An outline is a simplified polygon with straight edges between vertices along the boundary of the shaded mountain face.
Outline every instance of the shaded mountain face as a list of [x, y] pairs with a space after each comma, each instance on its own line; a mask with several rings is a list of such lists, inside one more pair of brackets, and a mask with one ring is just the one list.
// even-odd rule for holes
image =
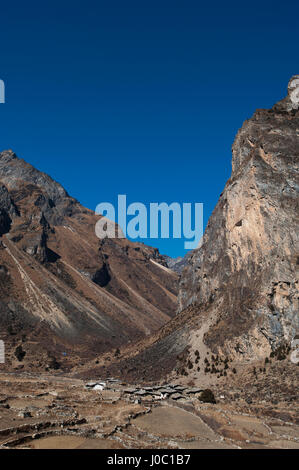
[[166, 262], [168, 267], [174, 271], [179, 274], [181, 274], [184, 269], [188, 264], [188, 261], [191, 255], [192, 255], [192, 251], [188, 251], [184, 257], [182, 257], [173, 258], [164, 255], [164, 258]]
[[138, 378], [138, 367], [142, 365], [144, 379], [160, 378], [173, 370], [184, 374], [186, 363], [190, 366], [192, 378], [202, 381], [206, 379], [205, 372], [208, 354], [215, 354], [223, 358], [228, 357], [233, 361], [263, 360], [285, 343], [289, 344], [299, 331], [298, 295], [299, 239], [299, 194], [299, 101], [295, 92], [298, 80], [296, 76], [289, 88], [289, 95], [270, 110], [257, 110], [251, 119], [247, 120], [239, 131], [232, 148], [232, 173], [209, 220], [200, 248], [188, 254], [188, 263], [181, 275], [179, 294], [179, 313], [151, 339], [145, 343], [142, 352], [127, 360], [130, 370], [135, 370], [134, 378]]
[[68, 195], [62, 186], [15, 155], [12, 151], [0, 152], [0, 335], [8, 345], [11, 340], [15, 345], [21, 338], [31, 344], [39, 344], [45, 350], [64, 351], [78, 349], [81, 356], [105, 351], [143, 337], [157, 330], [174, 315], [176, 309], [177, 275], [167, 268], [164, 259], [157, 250], [139, 243], [132, 243], [126, 239], [98, 239], [95, 234], [95, 225], [99, 217]]

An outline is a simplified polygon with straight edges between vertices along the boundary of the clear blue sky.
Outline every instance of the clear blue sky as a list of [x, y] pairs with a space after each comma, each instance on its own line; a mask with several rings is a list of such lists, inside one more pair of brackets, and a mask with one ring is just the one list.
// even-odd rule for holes
[[[0, 106], [0, 149], [12, 148], [18, 155], [61, 182], [69, 193], [93, 210], [100, 201], [115, 202], [117, 194], [127, 194], [128, 202], [204, 202], [205, 223], [217, 201], [231, 170], [231, 146], [236, 132], [246, 118], [250, 117], [256, 108], [269, 107], [284, 96], [290, 76], [299, 72], [298, 47], [299, 1], [222, 1], [204, 2], [189, 0], [113, 1], [29, 1], [1, 2], [0, 51], [0, 77], [6, 83], [6, 104]], [[183, 240], [149, 240], [148, 243], [158, 247], [161, 252], [174, 256], [184, 254]]]

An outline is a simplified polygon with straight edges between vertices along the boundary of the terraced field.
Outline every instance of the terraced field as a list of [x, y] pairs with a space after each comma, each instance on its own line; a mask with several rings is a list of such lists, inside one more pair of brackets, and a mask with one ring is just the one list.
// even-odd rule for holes
[[138, 394], [138, 387], [116, 381], [107, 383], [104, 391], [95, 390], [82, 380], [59, 376], [35, 376], [31, 374], [1, 373], [0, 378], [1, 387], [0, 398], [0, 448], [38, 448], [88, 449], [155, 448], [177, 449], [206, 448], [299, 448], [299, 427], [296, 423], [296, 411], [286, 405], [278, 407], [274, 410], [264, 408], [253, 408], [242, 402], [232, 404], [220, 397], [215, 404], [200, 402], [196, 393], [182, 394], [180, 400], [170, 398], [150, 398], [150, 394]]

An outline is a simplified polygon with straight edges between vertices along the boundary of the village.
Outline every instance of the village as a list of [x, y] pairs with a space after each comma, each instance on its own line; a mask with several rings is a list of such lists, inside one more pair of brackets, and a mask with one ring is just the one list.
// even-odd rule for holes
[[148, 402], [151, 403], [162, 400], [165, 400], [169, 398], [176, 401], [185, 401], [191, 398], [200, 398], [203, 391], [203, 389], [196, 387], [189, 387], [176, 384], [170, 384], [147, 386], [131, 386], [129, 387], [119, 379], [110, 378], [105, 381], [91, 381], [86, 383], [85, 388], [99, 392], [102, 399], [105, 400], [113, 400], [122, 398], [130, 402], [139, 403], [144, 403]]

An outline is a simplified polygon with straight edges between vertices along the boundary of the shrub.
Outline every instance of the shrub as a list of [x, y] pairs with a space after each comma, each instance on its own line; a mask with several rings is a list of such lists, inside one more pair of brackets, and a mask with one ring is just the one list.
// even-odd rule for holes
[[17, 361], [22, 361], [26, 354], [26, 353], [23, 349], [21, 345], [16, 348], [14, 353], [16, 358], [19, 360]]
[[52, 369], [56, 370], [60, 369], [61, 365], [56, 359], [55, 357], [51, 357], [50, 360], [49, 364], [49, 368]]
[[215, 404], [216, 402], [215, 397], [213, 393], [210, 389], [206, 389], [202, 391], [199, 397], [199, 400], [206, 403], [211, 403]]

